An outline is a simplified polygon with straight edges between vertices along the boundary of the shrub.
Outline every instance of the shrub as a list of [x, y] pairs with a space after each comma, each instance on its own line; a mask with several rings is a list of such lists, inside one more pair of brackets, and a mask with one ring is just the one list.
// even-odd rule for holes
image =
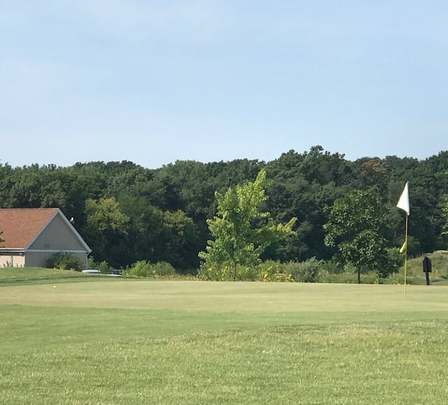
[[345, 270], [343, 265], [335, 259], [333, 257], [332, 259], [324, 261], [322, 261], [322, 266], [321, 264], [322, 271], [323, 273], [336, 274], [343, 273]]
[[175, 271], [174, 267], [170, 264], [166, 262], [151, 263], [144, 260], [135, 262], [131, 267], [126, 270], [125, 275], [133, 277], [144, 277], [142, 278], [151, 277], [170, 276], [175, 275]]
[[[330, 283], [357, 283], [357, 272], [355, 267], [351, 265], [340, 266], [331, 261], [327, 262], [313, 258], [300, 262], [291, 262], [283, 263], [275, 261], [266, 261], [254, 266], [238, 266], [234, 267], [229, 265], [213, 266], [203, 266], [200, 270], [198, 276], [202, 280], [225, 281], [237, 280], [238, 281], [260, 281], [295, 282], [315, 283], [319, 282]], [[384, 279], [380, 277], [379, 273], [374, 271], [361, 273], [361, 279], [363, 283], [374, 284], [382, 283]]]
[[391, 249], [387, 249], [387, 262], [388, 268], [386, 272], [382, 272], [382, 274], [386, 275], [390, 275], [399, 271], [404, 259], [402, 254], [399, 252], [399, 248], [389, 248]]
[[146, 261], [142, 260], [143, 261], [138, 261], [131, 266], [131, 267], [127, 269], [126, 274], [127, 275], [137, 277], [148, 277], [150, 272], [150, 265], [151, 264]]
[[[324, 275], [320, 281], [326, 283], [344, 283], [353, 284], [358, 282], [357, 272], [351, 271], [346, 271], [338, 273], [328, 273]], [[378, 284], [384, 281], [379, 277], [377, 272], [370, 271], [372, 272], [361, 273], [361, 282], [367, 284]]]
[[97, 264], [95, 260], [91, 255], [89, 258], [88, 256], [88, 268], [91, 269], [95, 269], [97, 266]]
[[318, 260], [314, 258], [301, 263], [295, 262], [282, 263], [275, 261], [266, 261], [254, 266], [243, 266], [237, 265], [236, 267], [225, 264], [221, 265], [203, 266], [200, 270], [198, 277], [203, 280], [224, 281], [229, 281], [233, 280], [242, 281], [273, 281], [286, 282], [291, 281], [312, 282], [316, 282], [320, 281], [320, 275], [325, 273], [324, 267], [324, 262]]
[[58, 253], [48, 258], [46, 265], [47, 268], [55, 268], [63, 270], [71, 270], [82, 271], [82, 264], [80, 260], [76, 257], [70, 254], [64, 253]]
[[105, 261], [103, 261], [99, 263], [97, 267], [98, 267], [98, 269], [101, 273], [106, 274], [110, 273], [111, 271], [110, 265]]
[[170, 263], [166, 262], [159, 262], [151, 265], [152, 270], [152, 274], [158, 276], [171, 276], [176, 274], [176, 272], [174, 268]]
[[220, 265], [203, 265], [200, 270], [198, 274], [198, 278], [202, 280], [219, 281], [254, 281], [258, 279], [258, 271], [257, 266], [245, 266], [239, 265], [235, 266], [228, 264], [222, 264]]
[[259, 281], [294, 281], [293, 277], [289, 271], [288, 264], [286, 264], [274, 261], [267, 261], [262, 263], [257, 266], [258, 278]]
[[285, 264], [287, 270], [291, 275], [294, 281], [305, 282], [317, 282], [321, 281], [322, 277], [327, 273], [325, 266], [325, 262], [317, 259], [314, 257], [303, 262], [290, 262]]
[[97, 269], [101, 272], [99, 273], [107, 274], [111, 273], [111, 268], [108, 262], [107, 261], [97, 262], [91, 257], [89, 257], [88, 262], [89, 269]]

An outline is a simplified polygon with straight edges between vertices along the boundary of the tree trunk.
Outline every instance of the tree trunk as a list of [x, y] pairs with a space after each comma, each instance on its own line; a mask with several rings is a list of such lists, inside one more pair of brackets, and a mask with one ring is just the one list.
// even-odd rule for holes
[[361, 276], [360, 269], [358, 269], [358, 284], [361, 284]]

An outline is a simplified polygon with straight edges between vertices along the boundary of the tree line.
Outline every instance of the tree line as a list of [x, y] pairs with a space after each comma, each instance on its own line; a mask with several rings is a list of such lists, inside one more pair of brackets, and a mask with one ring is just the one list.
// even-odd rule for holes
[[[106, 261], [115, 267], [124, 267], [139, 260], [170, 262], [179, 272], [196, 271], [200, 266], [199, 252], [204, 251], [211, 236], [207, 222], [217, 214], [216, 192], [223, 196], [230, 187], [254, 181], [263, 168], [266, 174], [266, 197], [263, 201], [263, 212], [268, 212], [273, 222], [285, 224], [295, 217], [294, 230], [279, 243], [272, 243], [263, 250], [262, 260], [303, 261], [313, 257], [326, 260], [342, 255], [352, 256], [354, 251], [340, 249], [348, 229], [359, 227], [369, 215], [362, 206], [366, 201], [380, 214], [370, 217], [372, 227], [369, 232], [387, 248], [399, 247], [403, 242], [403, 216], [395, 206], [406, 180], [410, 181], [411, 212], [409, 250], [412, 255], [446, 248], [448, 232], [448, 150], [423, 160], [390, 156], [383, 158], [366, 158], [350, 161], [343, 154], [326, 152], [322, 147], [316, 146], [303, 153], [289, 151], [271, 162], [243, 159], [226, 162], [201, 163], [194, 161], [180, 161], [155, 169], [148, 169], [128, 161], [77, 163], [69, 168], [52, 165], [15, 167], [5, 164], [0, 164], [0, 206], [5, 208], [60, 207], [68, 218], [73, 217], [75, 226], [93, 249], [94, 260]], [[336, 226], [339, 217], [352, 223], [344, 232]], [[359, 249], [363, 249], [371, 234], [363, 234], [359, 240]], [[349, 195], [353, 203], [346, 212], [341, 208]]]

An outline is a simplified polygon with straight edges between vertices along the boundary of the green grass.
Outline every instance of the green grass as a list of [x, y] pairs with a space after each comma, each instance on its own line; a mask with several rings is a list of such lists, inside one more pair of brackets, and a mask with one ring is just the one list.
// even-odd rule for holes
[[[430, 275], [431, 283], [435, 285], [448, 285], [448, 251], [439, 251], [426, 255], [431, 259], [433, 268]], [[416, 285], [422, 285], [426, 284], [425, 274], [423, 272], [422, 263], [424, 255], [421, 257], [413, 258], [408, 261], [407, 282]], [[393, 275], [388, 282], [402, 283], [404, 278], [404, 271], [402, 267], [400, 273]]]
[[[433, 253], [426, 255], [431, 259], [433, 268], [433, 270], [430, 277], [436, 281], [440, 279], [448, 279], [448, 251], [438, 251]], [[409, 260], [408, 267], [408, 272], [411, 277], [418, 277], [424, 280], [424, 275], [422, 267], [423, 256], [413, 259]]]
[[88, 276], [80, 272], [68, 270], [51, 269], [41, 268], [34, 268], [28, 267], [26, 268], [0, 268], [0, 286], [14, 284], [21, 284], [28, 283], [32, 284], [54, 282], [64, 282], [68, 281], [72, 282], [76, 279], [86, 280]]
[[98, 282], [22, 285], [10, 285], [0, 288], [0, 404], [43, 404], [56, 403], [79, 404], [335, 404], [445, 404], [448, 396], [446, 359], [448, 354], [448, 289], [444, 287], [409, 286], [405, 297], [401, 285], [351, 285], [321, 284], [170, 281], [103, 280]]

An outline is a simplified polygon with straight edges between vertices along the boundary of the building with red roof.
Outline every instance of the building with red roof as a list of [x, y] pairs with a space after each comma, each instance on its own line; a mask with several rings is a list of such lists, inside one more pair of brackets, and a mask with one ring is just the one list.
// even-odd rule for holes
[[87, 258], [91, 251], [89, 247], [60, 209], [54, 208], [22, 208], [20, 209], [0, 209], [0, 241], [0, 262], [0, 267], [44, 267], [51, 256], [58, 253], [68, 253], [78, 258], [84, 268], [87, 268]]

